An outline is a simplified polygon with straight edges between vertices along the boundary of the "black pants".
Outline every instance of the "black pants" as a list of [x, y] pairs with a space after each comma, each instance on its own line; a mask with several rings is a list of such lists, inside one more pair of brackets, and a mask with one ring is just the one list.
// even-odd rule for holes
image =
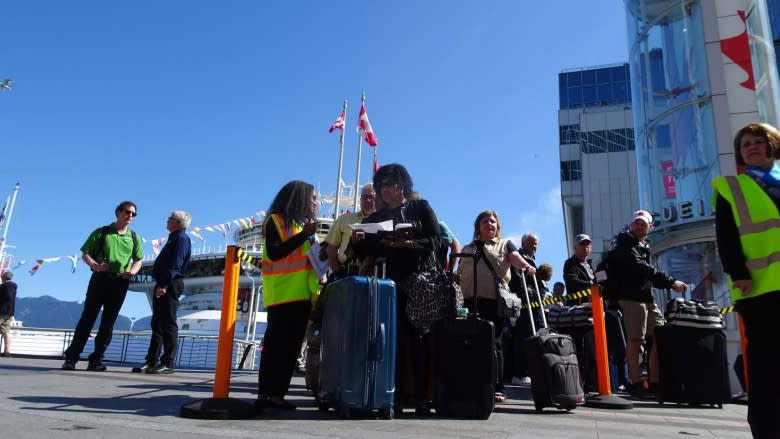
[[[151, 323], [152, 334], [146, 360], [149, 363], [156, 363], [159, 357], [160, 363], [168, 367], [173, 367], [175, 362], [178, 338], [178, 327], [176, 319], [177, 311], [179, 303], [179, 298], [184, 288], [183, 279], [179, 278], [172, 281], [165, 294], [158, 298], [155, 297], [152, 304], [153, 312]], [[161, 349], [163, 355], [160, 357]]]
[[753, 298], [738, 301], [736, 307], [743, 320], [747, 341], [748, 383], [748, 421], [754, 438], [758, 439], [773, 438], [780, 438], [780, 380], [776, 379], [777, 371], [777, 364], [775, 359], [777, 352], [777, 311], [780, 307], [780, 292], [772, 292]]
[[115, 274], [102, 272], [104, 273], [93, 273], [90, 279], [82, 313], [76, 328], [70, 345], [65, 352], [65, 358], [74, 363], [78, 361], [99, 313], [102, 307], [103, 311], [98, 332], [95, 338], [94, 351], [88, 358], [90, 363], [98, 363], [102, 361], [104, 354], [112, 339], [113, 327], [126, 296], [129, 280]]
[[283, 396], [287, 394], [297, 359], [299, 355], [311, 309], [311, 302], [307, 300], [276, 305], [267, 309], [267, 326], [263, 341], [263, 347], [258, 375], [258, 390], [260, 396]]

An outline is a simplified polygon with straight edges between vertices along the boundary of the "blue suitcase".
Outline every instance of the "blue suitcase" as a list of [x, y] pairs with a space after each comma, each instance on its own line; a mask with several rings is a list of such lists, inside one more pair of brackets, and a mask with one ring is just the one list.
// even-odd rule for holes
[[346, 419], [351, 418], [353, 412], [366, 412], [379, 411], [380, 417], [391, 420], [394, 416], [396, 353], [396, 284], [391, 280], [362, 276], [351, 276], [335, 281], [327, 286], [327, 300], [322, 321], [318, 394], [320, 411], [327, 411], [331, 406]]

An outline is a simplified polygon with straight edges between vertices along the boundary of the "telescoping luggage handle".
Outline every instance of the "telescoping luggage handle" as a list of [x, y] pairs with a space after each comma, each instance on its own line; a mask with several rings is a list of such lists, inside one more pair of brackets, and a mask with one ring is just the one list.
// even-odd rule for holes
[[478, 249], [475, 249], [475, 253], [454, 253], [450, 256], [462, 258], [470, 258], [474, 259], [473, 266], [473, 289], [474, 311], [475, 309], [474, 315], [478, 317], [479, 315], [478, 301], [477, 288], [477, 263], [481, 255]]
[[[522, 269], [521, 277], [523, 288], [523, 292], [529, 315], [532, 332], [534, 334], [536, 334], [536, 326], [534, 320], [533, 310], [530, 304], [530, 297], [529, 297], [527, 285], [525, 277], [525, 269]], [[545, 328], [547, 327], [547, 323], [544, 317], [544, 312], [542, 309], [543, 323]], [[538, 289], [538, 284], [534, 275], [534, 281], [536, 285], [537, 290], [537, 294], [539, 294]]]

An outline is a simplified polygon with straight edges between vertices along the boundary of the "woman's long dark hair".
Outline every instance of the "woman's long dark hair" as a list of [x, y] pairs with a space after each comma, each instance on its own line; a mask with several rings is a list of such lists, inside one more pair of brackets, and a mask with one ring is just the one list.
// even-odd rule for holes
[[267, 214], [279, 214], [282, 218], [286, 227], [290, 227], [292, 219], [302, 224], [308, 219], [314, 219], [316, 212], [313, 212], [311, 206], [311, 200], [315, 189], [313, 185], [299, 180], [293, 180], [282, 187], [273, 200]]
[[414, 190], [412, 178], [404, 166], [396, 163], [392, 163], [380, 167], [374, 175], [373, 178], [373, 184], [378, 196], [381, 191], [381, 183], [386, 179], [399, 184], [403, 189], [404, 198], [410, 199]]

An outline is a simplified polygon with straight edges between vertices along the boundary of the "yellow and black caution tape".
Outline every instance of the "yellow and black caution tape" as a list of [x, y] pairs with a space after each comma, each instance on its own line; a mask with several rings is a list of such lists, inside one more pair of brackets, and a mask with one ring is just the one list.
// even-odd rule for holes
[[[533, 308], [537, 308], [541, 306], [554, 304], [559, 303], [565, 300], [578, 299], [588, 297], [591, 295], [591, 290], [587, 289], [573, 293], [567, 293], [565, 296], [556, 298], [548, 298], [541, 301], [534, 301], [529, 305]], [[735, 311], [734, 305], [724, 307], [719, 310], [720, 314], [724, 315]], [[528, 304], [523, 304], [520, 309], [524, 309], [528, 308]]]
[[262, 261], [249, 255], [240, 248], [238, 248], [237, 251], [237, 258], [248, 263], [258, 268], [262, 268]]
[[[541, 300], [542, 301], [534, 301], [529, 304], [533, 308], [537, 308], [541, 306], [554, 304], [559, 303], [565, 300], [569, 300], [582, 298], [587, 297], [591, 295], [591, 291], [592, 290], [588, 289], [573, 293], [568, 293], [564, 296], [560, 297], [553, 297]], [[526, 303], [521, 306], [522, 309], [526, 309], [528, 306]]]

